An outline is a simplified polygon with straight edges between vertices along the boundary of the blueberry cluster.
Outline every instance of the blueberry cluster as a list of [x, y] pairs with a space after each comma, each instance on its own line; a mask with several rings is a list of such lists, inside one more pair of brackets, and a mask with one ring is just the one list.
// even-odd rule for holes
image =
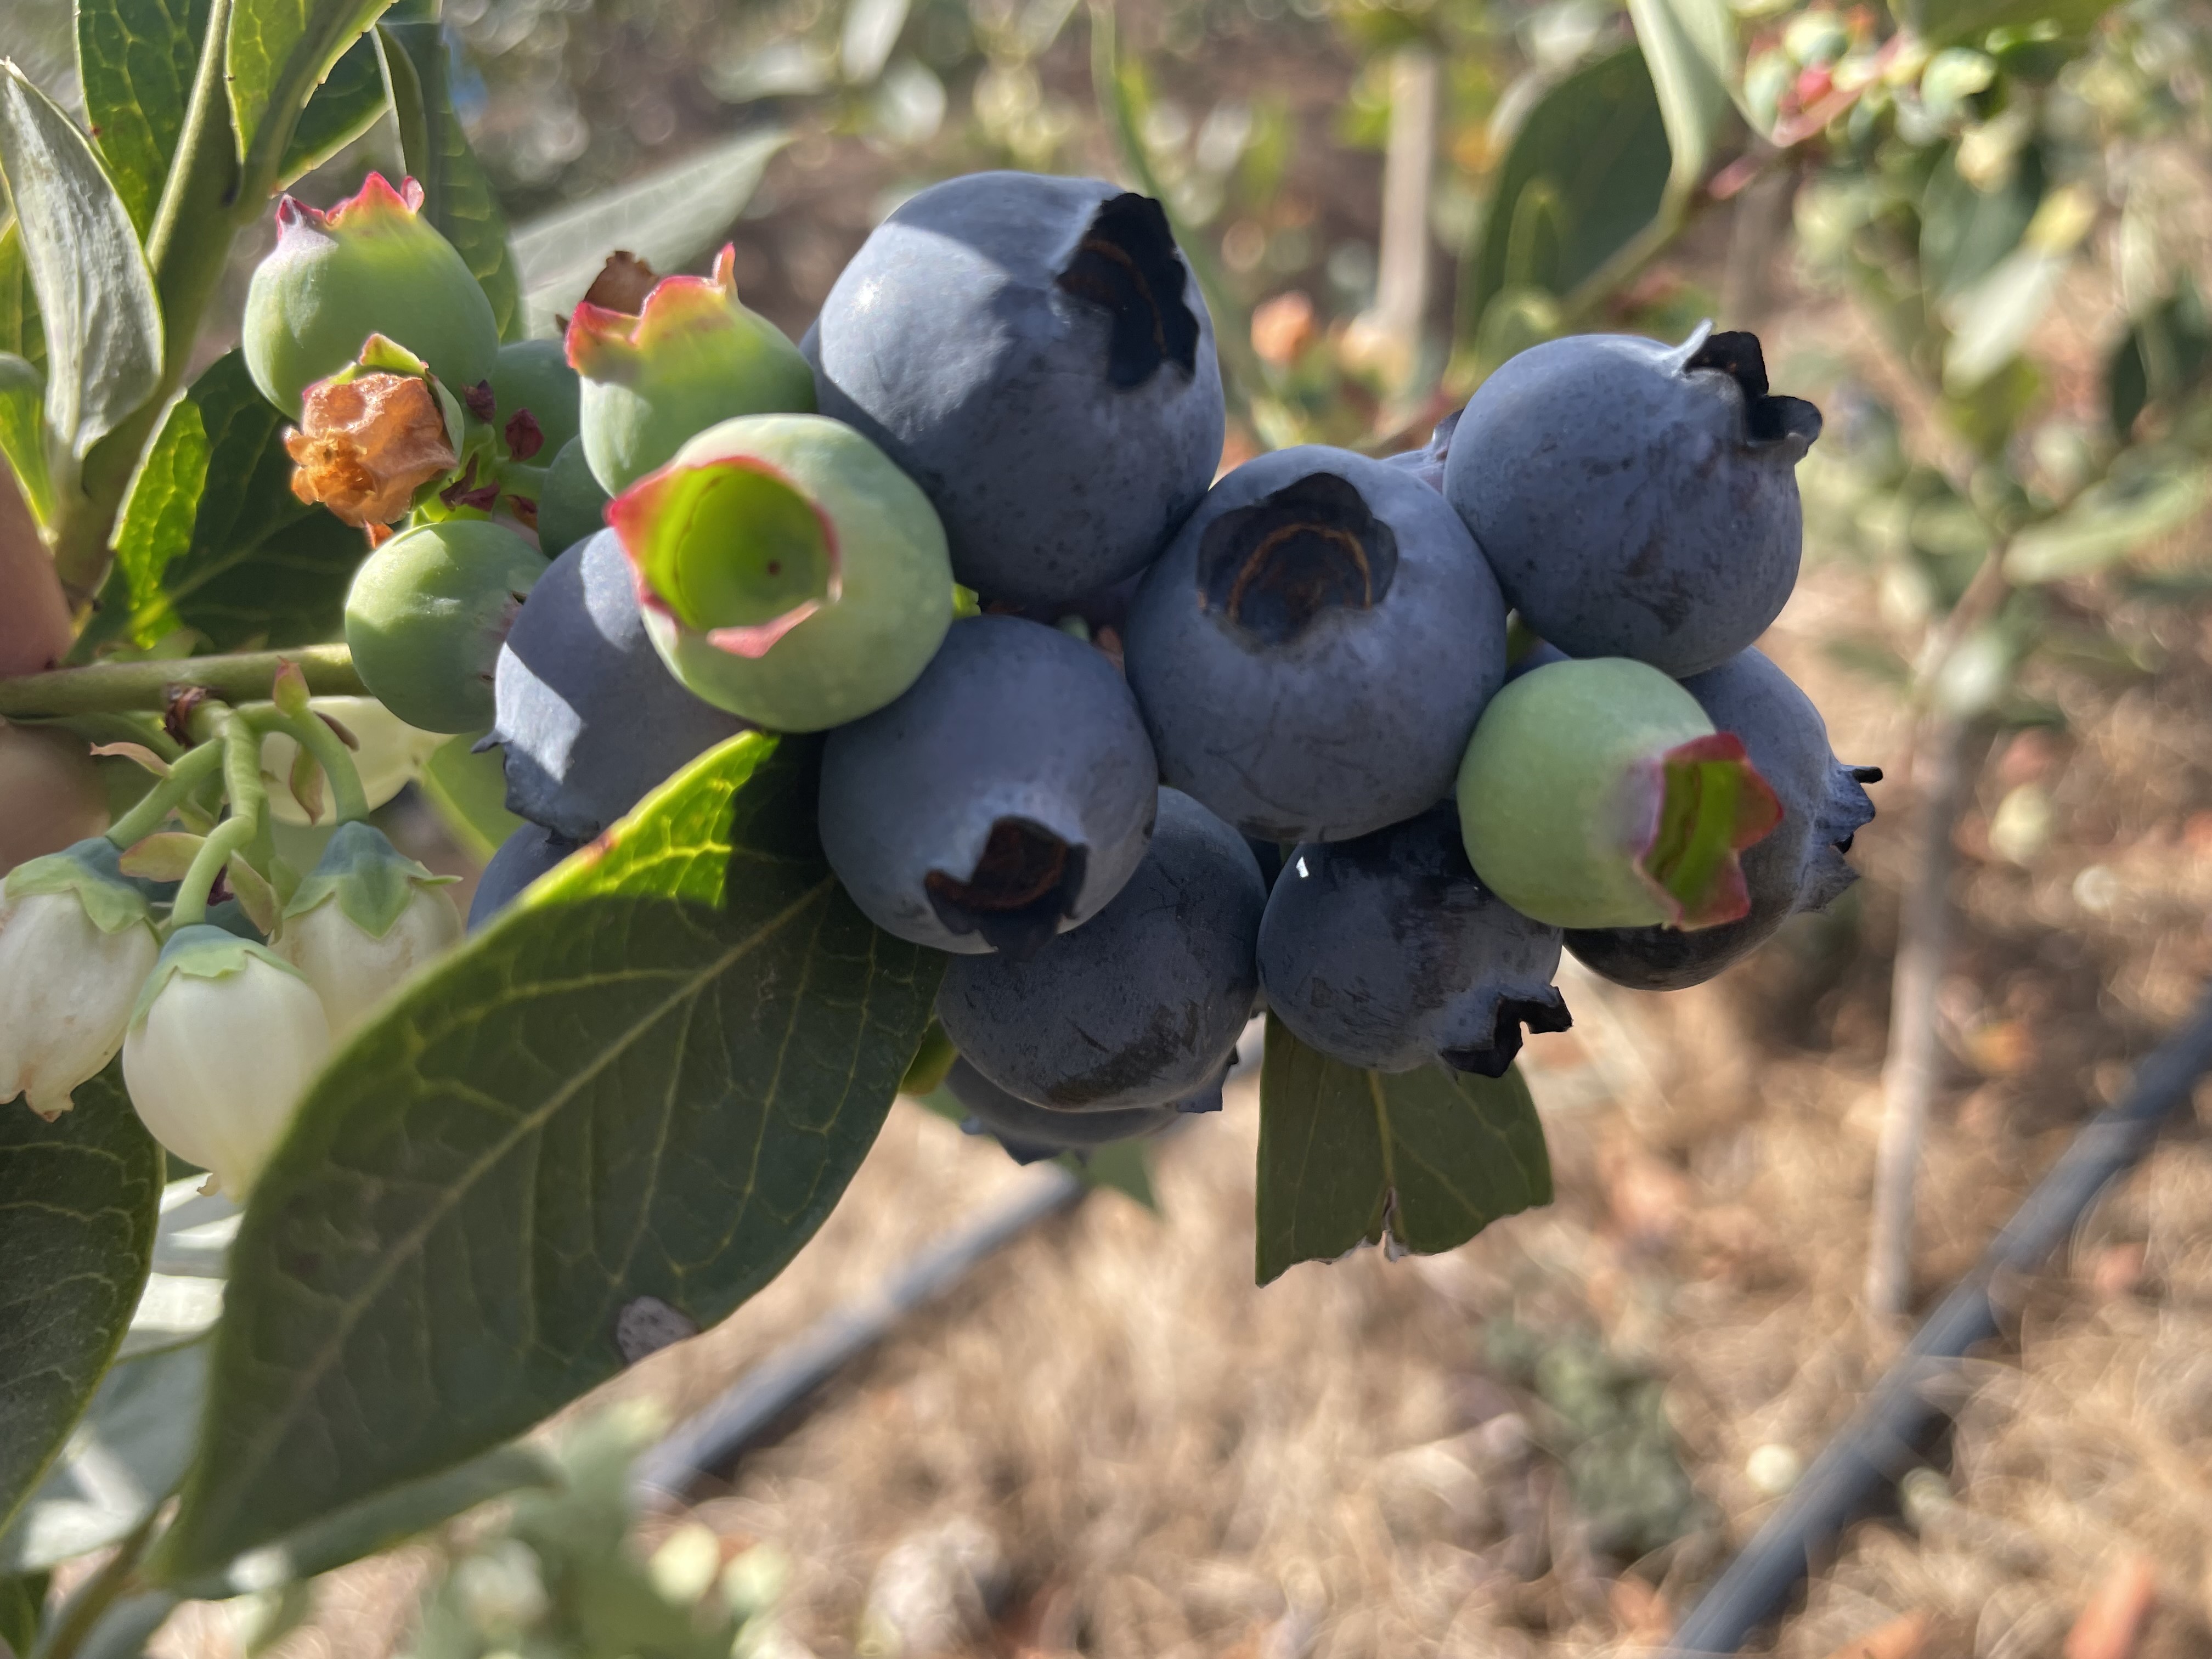
[[[787, 351], [728, 335], [775, 382], [654, 356], [658, 289], [635, 314], [580, 311], [568, 352], [584, 378], [580, 436], [556, 459], [537, 527], [550, 562], [517, 610], [489, 672], [511, 807], [530, 820], [485, 872], [474, 926], [688, 759], [745, 726], [822, 732], [818, 820], [824, 852], [855, 903], [886, 931], [951, 955], [937, 1012], [957, 1058], [947, 1082], [981, 1128], [1023, 1158], [1103, 1144], [1215, 1107], [1245, 1024], [1263, 1006], [1304, 1042], [1352, 1066], [1392, 1073], [1431, 1064], [1500, 1076], [1529, 1031], [1568, 1025], [1555, 977], [1563, 949], [1620, 984], [1667, 989], [1707, 978], [1853, 879], [1841, 856], [1873, 810], [1807, 697], [1753, 646], [1795, 585], [1802, 532], [1793, 468], [1820, 428], [1811, 405], [1770, 393], [1757, 340], [1702, 329], [1679, 348], [1616, 335], [1559, 338], [1510, 360], [1420, 450], [1384, 459], [1314, 445], [1262, 455], [1215, 477], [1225, 422], [1211, 319], [1158, 203], [1094, 180], [988, 172], [922, 191], [868, 238], [798, 349], [812, 383], [791, 391]], [[678, 301], [726, 332], [759, 321], [682, 277]]]

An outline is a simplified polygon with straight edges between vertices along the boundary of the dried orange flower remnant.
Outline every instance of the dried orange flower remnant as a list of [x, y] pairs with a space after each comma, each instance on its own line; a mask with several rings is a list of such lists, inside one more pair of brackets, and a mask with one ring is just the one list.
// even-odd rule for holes
[[438, 404], [427, 382], [413, 376], [374, 372], [313, 385], [305, 394], [301, 428], [287, 432], [284, 443], [296, 466], [292, 489], [301, 501], [322, 504], [343, 521], [363, 527], [390, 523], [407, 512], [416, 489], [452, 470], [457, 463]]

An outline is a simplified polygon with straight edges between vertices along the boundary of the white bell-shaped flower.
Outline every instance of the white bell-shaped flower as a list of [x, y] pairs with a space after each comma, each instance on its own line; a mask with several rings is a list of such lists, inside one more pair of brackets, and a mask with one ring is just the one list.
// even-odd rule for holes
[[341, 1041], [397, 988], [461, 939], [464, 929], [459, 910], [441, 889], [451, 883], [398, 852], [380, 831], [364, 823], [341, 824], [313, 871], [302, 881], [287, 908], [272, 947], [299, 970], [320, 997], [335, 1039]]
[[71, 1107], [71, 1091], [100, 1073], [122, 1045], [131, 1011], [161, 950], [143, 890], [118, 873], [118, 850], [103, 837], [94, 837], [54, 854], [28, 861], [10, 872], [0, 891], [0, 1105], [24, 1095], [30, 1108], [48, 1119]]
[[204, 923], [179, 929], [164, 948], [123, 1043], [124, 1077], [134, 1107], [154, 1138], [178, 1156], [210, 1171], [203, 1191], [223, 1193], [242, 1204], [296, 1113], [305, 1092], [332, 1050], [330, 1026], [319, 998], [298, 971], [263, 946]]

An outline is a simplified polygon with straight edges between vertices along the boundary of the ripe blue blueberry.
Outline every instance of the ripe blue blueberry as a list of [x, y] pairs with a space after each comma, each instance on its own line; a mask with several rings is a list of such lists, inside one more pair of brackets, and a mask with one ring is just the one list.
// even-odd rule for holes
[[937, 1001], [939, 1019], [962, 1055], [996, 1085], [1033, 1103], [1077, 1112], [1163, 1105], [1218, 1093], [1259, 988], [1253, 954], [1267, 893], [1258, 868], [1239, 835], [1186, 795], [1163, 789], [1150, 848], [1135, 872], [1110, 902], [1081, 927], [1049, 939], [1024, 963], [1001, 954], [957, 957], [949, 965]]
[[1066, 600], [1109, 585], [1146, 565], [1204, 494], [1219, 457], [1225, 420], [1211, 323], [1158, 202], [1097, 180], [990, 171], [936, 184], [908, 199], [874, 231], [839, 277], [800, 348], [815, 367], [818, 410], [859, 428], [922, 486], [944, 520], [957, 579], [989, 598], [1023, 604]]
[[1159, 757], [1163, 779], [1253, 836], [1287, 842], [1352, 838], [1420, 812], [1449, 793], [1472, 729], [1505, 673], [1506, 618], [1498, 585], [1465, 527], [1442, 498], [1406, 470], [1336, 449], [1310, 445], [1267, 454], [1238, 467], [1215, 486], [1146, 577], [1130, 613], [1125, 647], [1128, 674]]
[[489, 741], [502, 747], [509, 810], [573, 842], [589, 841], [688, 761], [745, 728], [744, 722], [700, 701], [675, 681], [645, 631], [632, 569], [614, 532], [605, 530], [572, 548], [548, 567], [515, 619], [495, 669], [495, 719]]
[[855, 902], [879, 926], [903, 939], [958, 954], [1031, 954], [1055, 934], [1093, 917], [1119, 892], [1144, 857], [1158, 802], [1158, 769], [1133, 697], [1105, 655], [1062, 631], [1013, 617], [988, 616], [953, 623], [937, 655], [910, 689], [884, 708], [830, 732], [824, 744], [818, 817], [823, 851]]
[[1690, 933], [1660, 927], [1569, 931], [1566, 947], [1585, 965], [1616, 983], [1646, 990], [1678, 989], [1708, 980], [1764, 943], [1793, 912], [1823, 909], [1857, 878], [1844, 858], [1856, 833], [1875, 816], [1863, 785], [1881, 780], [1879, 768], [1847, 766], [1834, 758], [1822, 718], [1810, 699], [1762, 653], [1750, 648], [1717, 668], [1682, 682], [1721, 732], [1735, 734], [1783, 805], [1784, 817], [1774, 831], [1739, 855], [1750, 908], [1741, 919]]
[[945, 1085], [969, 1115], [962, 1127], [969, 1134], [992, 1133], [1017, 1163], [1027, 1164], [1072, 1152], [1079, 1156], [1102, 1146], [1158, 1133], [1183, 1115], [1175, 1106], [1070, 1112], [1036, 1105], [1017, 1097], [993, 1083], [963, 1059], [954, 1061]]
[[510, 835], [495, 850], [480, 876], [467, 913], [468, 933], [475, 934], [507, 908], [527, 886], [562, 861], [578, 845], [538, 824], [526, 823]]
[[1522, 1047], [1522, 1031], [1564, 1031], [1571, 1022], [1553, 981], [1561, 951], [1561, 932], [1522, 915], [1482, 886], [1468, 861], [1455, 810], [1449, 804], [1355, 841], [1301, 846], [1290, 858], [1268, 902], [1260, 936], [1259, 964], [1269, 1009], [1307, 1044], [1347, 1064], [1384, 1072], [1404, 1072], [1438, 1059], [1458, 1070], [1501, 1076]]
[[1443, 491], [1484, 548], [1509, 601], [1534, 631], [1574, 657], [1632, 656], [1678, 677], [1711, 669], [1753, 643], [1781, 610], [1796, 583], [1802, 526], [1794, 469], [1821, 428], [1819, 410], [1802, 400], [1770, 395], [1756, 337], [1700, 328], [1678, 349], [1631, 336], [1582, 335], [1546, 342], [1514, 356], [1483, 383], [1464, 410], [1449, 444]]

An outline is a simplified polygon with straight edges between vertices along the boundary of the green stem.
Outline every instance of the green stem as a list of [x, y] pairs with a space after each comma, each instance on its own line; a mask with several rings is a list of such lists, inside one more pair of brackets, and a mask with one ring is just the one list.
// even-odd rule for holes
[[55, 569], [75, 607], [88, 607], [107, 576], [112, 531], [143, 453], [190, 368], [201, 320], [220, 283], [241, 215], [258, 210], [259, 203], [241, 204], [224, 67], [232, 0], [213, 0], [183, 131], [147, 241], [146, 252], [161, 307], [164, 336], [164, 363], [160, 384], [147, 402], [95, 444], [84, 459], [79, 489], [70, 493], [58, 514], [54, 549]]
[[180, 884], [172, 906], [170, 919], [173, 928], [204, 923], [206, 920], [207, 900], [217, 875], [224, 869], [232, 855], [246, 849], [253, 838], [257, 826], [252, 819], [235, 816], [226, 818], [204, 839]]
[[273, 710], [270, 725], [293, 736], [319, 765], [331, 786], [337, 823], [365, 821], [370, 811], [357, 769], [346, 745], [328, 724], [313, 712], [293, 715]]
[[154, 787], [109, 829], [107, 836], [118, 847], [127, 848], [158, 829], [179, 803], [195, 793], [224, 759], [221, 744], [205, 743], [188, 751]]
[[250, 653], [189, 659], [109, 662], [0, 679], [0, 718], [57, 717], [111, 711], [165, 710], [178, 691], [195, 687], [230, 702], [267, 699], [277, 670], [288, 661], [300, 665], [314, 696], [361, 696], [366, 692], [345, 646], [331, 644], [281, 652]]
[[144, 1520], [117, 1545], [114, 1553], [71, 1595], [32, 1650], [29, 1659], [74, 1659], [105, 1613], [135, 1583], [137, 1569], [156, 1523], [158, 1510], [149, 1511]]

